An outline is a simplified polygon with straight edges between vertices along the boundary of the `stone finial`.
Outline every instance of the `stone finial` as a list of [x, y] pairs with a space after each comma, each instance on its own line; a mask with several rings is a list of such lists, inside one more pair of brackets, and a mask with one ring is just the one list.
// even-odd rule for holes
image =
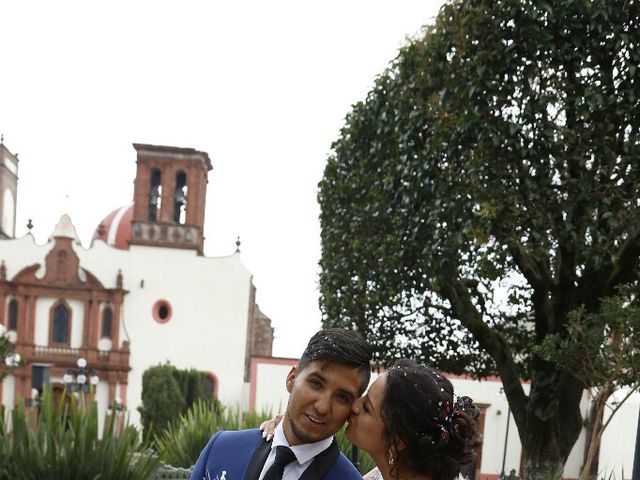
[[54, 229], [54, 231], [48, 239], [51, 240], [58, 237], [69, 238], [73, 239], [77, 244], [81, 244], [79, 237], [77, 235], [75, 227], [72, 222], [68, 214], [63, 214]]
[[4, 261], [3, 259], [0, 265], [0, 279], [1, 281], [5, 281], [6, 279], [6, 266]]
[[26, 226], [30, 234], [31, 231], [34, 226], [32, 222], [32, 219], [28, 219], [28, 222]]
[[123, 277], [121, 269], [119, 269], [118, 272], [116, 280], [116, 285], [118, 289], [122, 289], [123, 285]]
[[235, 241], [236, 248], [235, 252], [238, 253], [240, 253], [240, 247], [241, 243], [240, 238], [238, 235], [236, 242]]
[[4, 135], [2, 134], [0, 134], [0, 144], [3, 144], [4, 142]]

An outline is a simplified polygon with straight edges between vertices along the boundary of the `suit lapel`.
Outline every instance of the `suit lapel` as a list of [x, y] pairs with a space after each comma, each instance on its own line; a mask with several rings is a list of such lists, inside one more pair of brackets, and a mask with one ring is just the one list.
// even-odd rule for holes
[[335, 436], [329, 448], [317, 455], [309, 466], [303, 473], [299, 480], [316, 480], [324, 478], [325, 475], [335, 463], [340, 453]]
[[256, 448], [246, 470], [243, 480], [258, 480], [259, 476], [269, 454], [271, 449], [271, 443], [263, 440]]

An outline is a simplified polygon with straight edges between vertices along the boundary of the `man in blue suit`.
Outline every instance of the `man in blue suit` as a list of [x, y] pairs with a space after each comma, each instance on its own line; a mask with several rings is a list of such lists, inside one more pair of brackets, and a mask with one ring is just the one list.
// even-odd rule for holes
[[212, 437], [200, 455], [190, 478], [190, 480], [362, 480], [359, 473], [339, 450], [334, 435], [341, 427], [350, 414], [353, 401], [363, 393], [369, 383], [371, 346], [353, 331], [341, 329], [320, 330], [310, 340], [297, 366], [292, 368], [286, 378], [286, 387], [290, 395], [284, 417], [274, 432], [273, 441], [266, 441], [258, 429], [235, 431], [220, 431]]

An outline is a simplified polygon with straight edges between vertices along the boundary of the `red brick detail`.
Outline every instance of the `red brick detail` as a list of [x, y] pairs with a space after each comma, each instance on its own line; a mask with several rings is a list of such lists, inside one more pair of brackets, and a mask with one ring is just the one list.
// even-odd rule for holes
[[[152, 308], [152, 314], [155, 321], [161, 324], [167, 323], [171, 318], [173, 313], [171, 304], [167, 300], [163, 299], [158, 299], [154, 304]], [[167, 315], [163, 318], [160, 313], [160, 310], [163, 306], [167, 311]]]
[[[195, 245], [185, 240], [176, 241], [169, 238], [154, 237], [148, 238], [133, 235], [130, 244], [151, 245], [182, 248], [196, 248], [202, 255], [203, 243], [203, 233], [207, 176], [212, 167], [208, 154], [191, 148], [183, 148], [138, 144], [134, 144], [137, 154], [137, 171], [134, 183], [134, 203], [132, 224], [141, 224], [176, 225], [174, 221], [174, 196], [176, 185], [176, 175], [182, 171], [186, 176], [187, 196], [185, 226], [191, 227], [196, 230], [196, 241]], [[153, 170], [158, 170], [161, 175], [161, 199], [159, 211], [155, 220], [149, 220], [151, 178]]]

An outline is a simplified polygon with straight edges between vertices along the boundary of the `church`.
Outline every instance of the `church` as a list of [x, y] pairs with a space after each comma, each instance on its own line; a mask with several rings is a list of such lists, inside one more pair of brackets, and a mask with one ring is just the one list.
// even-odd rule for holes
[[271, 358], [273, 339], [272, 321], [257, 308], [251, 274], [242, 263], [239, 249], [229, 256], [207, 257], [203, 254], [206, 189], [212, 166], [208, 153], [189, 148], [134, 144], [137, 165], [132, 204], [116, 209], [102, 220], [96, 219], [97, 226], [90, 247], [82, 247], [71, 218], [64, 213], [46, 243], [39, 246], [30, 232], [20, 238], [15, 238], [19, 159], [0, 141], [0, 321], [23, 362], [0, 384], [0, 404], [9, 406], [19, 399], [32, 403], [44, 381], [59, 393], [72, 378], [93, 385], [101, 416], [114, 404], [126, 409], [133, 423], [139, 423], [143, 372], [150, 367], [167, 362], [181, 369], [195, 369], [204, 372], [208, 394], [230, 405], [248, 406], [251, 357]]

